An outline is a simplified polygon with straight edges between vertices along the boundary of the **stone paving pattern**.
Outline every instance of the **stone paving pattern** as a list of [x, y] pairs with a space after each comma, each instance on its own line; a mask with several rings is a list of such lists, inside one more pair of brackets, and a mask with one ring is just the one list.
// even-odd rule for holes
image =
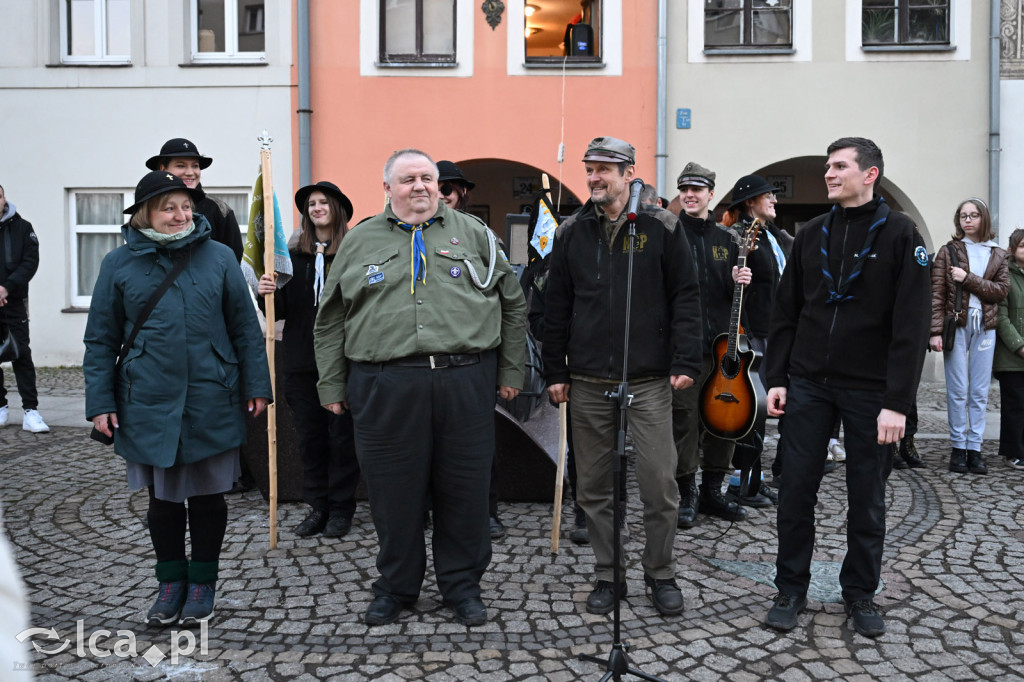
[[[229, 497], [229, 525], [223, 553], [216, 614], [209, 630], [209, 652], [152, 665], [144, 658], [77, 656], [76, 621], [82, 619], [85, 636], [98, 629], [134, 631], [140, 655], [154, 646], [167, 653], [172, 631], [148, 628], [141, 621], [155, 594], [151, 544], [141, 521], [147, 506], [144, 494], [127, 492], [122, 461], [108, 448], [89, 440], [84, 428], [54, 427], [50, 434], [35, 435], [10, 427], [0, 430], [0, 494], [7, 528], [32, 602], [32, 626], [54, 628], [73, 645], [58, 655], [31, 654], [40, 680], [373, 680], [484, 681], [600, 679], [603, 666], [577, 661], [578, 654], [608, 655], [612, 639], [611, 616], [590, 616], [584, 609], [593, 569], [592, 551], [562, 539], [558, 555], [550, 554], [550, 504], [501, 504], [508, 536], [494, 545], [493, 561], [482, 586], [491, 621], [476, 629], [456, 625], [441, 604], [431, 572], [417, 606], [394, 625], [370, 628], [361, 622], [375, 574], [376, 539], [366, 503], [359, 504], [352, 533], [340, 540], [300, 539], [289, 531], [306, 513], [302, 504], [281, 505], [279, 547], [269, 551], [267, 507], [257, 491]], [[749, 521], [733, 525], [703, 516], [699, 527], [677, 534], [678, 577], [687, 605], [681, 617], [661, 617], [643, 593], [641, 512], [635, 484], [630, 489], [627, 579], [630, 593], [622, 608], [622, 631], [632, 665], [665, 680], [1024, 680], [1024, 515], [1019, 502], [1024, 492], [1024, 474], [996, 460], [996, 442], [985, 443], [989, 476], [954, 475], [946, 471], [945, 424], [925, 421], [920, 445], [929, 469], [893, 472], [888, 485], [888, 538], [878, 603], [886, 616], [888, 633], [873, 641], [855, 634], [839, 603], [812, 601], [792, 633], [779, 634], [761, 625], [775, 588], [748, 576], [773, 565], [776, 540], [773, 510], [750, 510]], [[823, 482], [818, 509], [816, 558], [824, 567], [843, 559], [845, 540], [845, 494], [841, 466]], [[71, 395], [82, 387], [73, 370], [40, 371], [40, 391]], [[923, 410], [944, 410], [942, 384], [927, 384], [919, 395]], [[994, 389], [989, 418], [997, 417], [998, 391]], [[0, 669], [0, 680], [19, 679], [18, 673]], [[117, 634], [100, 644], [112, 651]]]

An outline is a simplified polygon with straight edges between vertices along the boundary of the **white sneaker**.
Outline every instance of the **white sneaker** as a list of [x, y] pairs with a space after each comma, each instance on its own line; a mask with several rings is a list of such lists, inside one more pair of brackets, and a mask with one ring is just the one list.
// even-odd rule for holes
[[49, 428], [37, 410], [25, 410], [23, 422], [23, 430], [38, 433], [49, 432]]
[[8, 406], [4, 405], [6, 406], [0, 407], [0, 427], [4, 427], [8, 425], [9, 421], [9, 413]]
[[831, 439], [828, 448], [829, 457], [836, 462], [842, 462], [846, 460], [846, 453], [841, 443], [835, 439]]

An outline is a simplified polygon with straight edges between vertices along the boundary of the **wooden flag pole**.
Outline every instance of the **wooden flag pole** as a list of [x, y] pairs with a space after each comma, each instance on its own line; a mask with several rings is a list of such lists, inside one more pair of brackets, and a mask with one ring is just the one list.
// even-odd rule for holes
[[544, 196], [549, 205], [551, 205], [550, 182], [549, 177], [546, 173], [542, 173], [542, 185], [544, 192]]
[[564, 472], [566, 460], [568, 426], [567, 421], [567, 403], [560, 403], [559, 408], [559, 424], [558, 453], [554, 494], [554, 505], [551, 538], [551, 554], [557, 554], [559, 547], [560, 527], [563, 492]]
[[[273, 140], [265, 129], [260, 137], [261, 147], [261, 166], [263, 197], [264, 235], [264, 273], [274, 273], [275, 233], [275, 221], [272, 164], [270, 144]], [[277, 473], [277, 448], [276, 401], [269, 403], [266, 411], [267, 417], [269, 495], [269, 523], [270, 527], [269, 548], [274, 550], [277, 545], [277, 502], [278, 498]], [[276, 320], [273, 293], [265, 295], [266, 338], [266, 352], [271, 380], [272, 392], [276, 397], [275, 349], [276, 333]]]

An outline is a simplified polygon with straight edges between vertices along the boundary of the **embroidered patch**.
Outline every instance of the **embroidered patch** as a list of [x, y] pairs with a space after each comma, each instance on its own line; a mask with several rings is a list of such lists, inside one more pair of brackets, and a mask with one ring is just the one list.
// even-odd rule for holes
[[375, 273], [368, 276], [368, 284], [371, 285], [376, 284], [384, 280], [384, 273], [380, 272]]
[[508, 260], [508, 258], [504, 251], [502, 249], [498, 249], [500, 250], [498, 251], [501, 257], [507, 262]]
[[367, 276], [378, 272], [380, 268], [376, 265], [370, 265], [368, 268], [367, 272]]
[[928, 265], [928, 255], [926, 250], [924, 246], [919, 246], [915, 248], [914, 256], [915, 260], [920, 266], [925, 267]]
[[458, 245], [460, 242], [458, 238], [454, 237], [453, 237], [450, 239], [450, 243], [453, 245]]
[[457, 266], [450, 267], [449, 273], [452, 278], [458, 278], [462, 273], [461, 269]]

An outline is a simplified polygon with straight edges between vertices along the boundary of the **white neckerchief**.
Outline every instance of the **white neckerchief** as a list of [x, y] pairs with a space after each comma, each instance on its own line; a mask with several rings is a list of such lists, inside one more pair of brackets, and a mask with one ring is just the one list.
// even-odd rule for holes
[[313, 286], [314, 300], [314, 304], [318, 306], [324, 289], [325, 275], [325, 265], [324, 254], [329, 242], [316, 242], [316, 252], [314, 268], [315, 272]]

